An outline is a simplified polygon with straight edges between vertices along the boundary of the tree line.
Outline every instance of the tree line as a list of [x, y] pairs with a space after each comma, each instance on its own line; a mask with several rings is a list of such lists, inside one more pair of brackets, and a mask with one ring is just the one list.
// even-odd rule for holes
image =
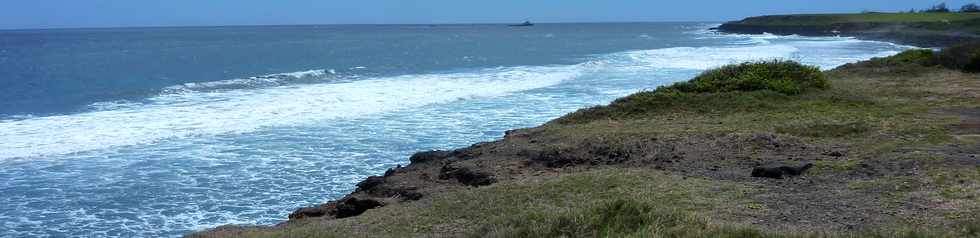
[[[906, 13], [917, 13], [915, 12], [924, 13], [943, 13], [954, 12], [945, 3], [941, 3], [932, 6], [928, 8], [917, 11], [914, 8]], [[980, 12], [980, 7], [975, 3], [970, 3], [962, 6], [959, 10], [959, 12]]]

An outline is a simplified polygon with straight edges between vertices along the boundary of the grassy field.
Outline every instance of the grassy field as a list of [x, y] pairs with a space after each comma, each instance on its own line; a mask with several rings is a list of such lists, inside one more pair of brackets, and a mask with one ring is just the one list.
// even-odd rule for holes
[[813, 14], [783, 15], [767, 16], [748, 18], [740, 22], [746, 24], [771, 25], [827, 25], [847, 23], [933, 23], [950, 23], [980, 20], [980, 13], [857, 13], [853, 14]]
[[777, 15], [752, 17], [737, 21], [728, 22], [718, 27], [721, 31], [730, 33], [759, 34], [765, 32], [776, 34], [796, 34], [810, 36], [850, 36], [872, 40], [882, 40], [925, 47], [943, 47], [970, 41], [980, 41], [980, 13], [862, 13], [858, 14], [819, 14]]
[[[359, 190], [351, 196], [375, 199], [387, 204], [356, 217], [339, 219], [329, 217], [298, 219], [276, 227], [247, 228], [228, 226], [191, 237], [980, 237], [980, 111], [980, 76], [921, 63], [929, 54], [911, 53], [849, 65], [823, 73], [792, 62], [777, 61], [729, 66], [707, 72], [692, 81], [624, 97], [607, 106], [584, 109], [541, 126], [509, 132], [505, 139], [457, 150], [452, 157], [417, 163], [391, 171], [380, 187]], [[753, 178], [748, 173], [755, 167], [772, 163], [812, 163], [817, 165], [803, 176], [784, 179]], [[471, 186], [441, 177], [449, 167], [467, 168], [494, 176], [497, 182], [487, 186]], [[387, 192], [407, 189], [424, 194], [420, 200], [406, 200]]]

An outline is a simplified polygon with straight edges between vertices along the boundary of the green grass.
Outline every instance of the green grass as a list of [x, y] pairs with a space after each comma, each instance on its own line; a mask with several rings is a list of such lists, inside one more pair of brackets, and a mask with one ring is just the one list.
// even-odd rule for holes
[[866, 231], [847, 234], [812, 232], [767, 232], [742, 226], [713, 224], [704, 219], [673, 209], [666, 208], [663, 204], [652, 204], [634, 200], [615, 199], [592, 208], [566, 213], [553, 213], [543, 216], [527, 216], [515, 217], [510, 222], [484, 230], [471, 237], [517, 237], [524, 238], [547, 237], [565, 237], [570, 238], [603, 237], [696, 238], [832, 238], [859, 237], [870, 238], [969, 237], [980, 235], [980, 225], [968, 223], [958, 225], [956, 230], [940, 231], [933, 230], [901, 229], [893, 231]]
[[[511, 183], [458, 191], [399, 207], [386, 207], [370, 211], [361, 216], [319, 224], [286, 227], [274, 230], [258, 230], [233, 236], [236, 237], [418, 237], [434, 234], [452, 237], [592, 237], [737, 238], [769, 238], [922, 237], [959, 237], [970, 232], [976, 233], [976, 227], [964, 226], [960, 230], [940, 231], [927, 229], [884, 231], [869, 231], [845, 234], [795, 231], [764, 231], [739, 224], [712, 222], [700, 214], [717, 214], [721, 212], [747, 213], [760, 212], [764, 207], [749, 200], [746, 195], [755, 191], [749, 186], [732, 182], [680, 177], [657, 172], [628, 169], [604, 169], [569, 175], [548, 181], [527, 183]], [[349, 224], [376, 224], [369, 226], [353, 226]]]
[[816, 26], [849, 23], [937, 23], [971, 21], [980, 19], [980, 13], [859, 13], [853, 14], [810, 14], [788, 15], [777, 15], [748, 18], [740, 22], [741, 24], [794, 26], [798, 25], [809, 26]]
[[777, 127], [777, 132], [787, 134], [809, 137], [843, 137], [866, 132], [871, 129], [867, 122], [861, 121], [855, 121], [851, 122], [818, 122], [796, 123]]
[[893, 26], [894, 29], [901, 29], [899, 33], [905, 35], [926, 35], [971, 33], [976, 34], [980, 33], [980, 13], [962, 13], [954, 12], [952, 13], [873, 13], [851, 14], [816, 14], [782, 15], [763, 16], [747, 18], [743, 20], [729, 23], [728, 24], [745, 26], [783, 28], [796, 28], [825, 31], [830, 31], [840, 29], [847, 31], [854, 31], [892, 29], [887, 26]]
[[887, 66], [901, 66], [906, 69], [913, 70], [920, 70], [915, 65], [930, 67], [935, 66], [941, 66], [950, 69], [959, 70], [970, 73], [980, 73], [980, 43], [974, 42], [962, 43], [964, 44], [953, 45], [937, 52], [930, 49], [923, 49], [909, 50], [890, 57], [873, 59], [865, 63], [878, 67]]

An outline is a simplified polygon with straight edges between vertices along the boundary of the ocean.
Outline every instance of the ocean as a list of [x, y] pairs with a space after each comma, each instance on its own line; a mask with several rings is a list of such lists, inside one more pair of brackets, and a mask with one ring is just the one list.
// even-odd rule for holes
[[750, 60], [791, 59], [826, 69], [874, 57], [893, 55], [911, 47], [851, 38], [721, 34], [707, 30], [716, 23], [596, 23], [592, 24], [545, 24], [518, 28], [501, 25], [336, 25], [22, 30], [0, 31], [0, 205], [0, 237], [172, 237], [225, 224], [277, 224], [296, 208], [340, 198], [364, 178], [408, 162], [408, 157], [416, 151], [456, 148], [501, 138], [505, 130], [539, 125], [580, 108], [609, 103], [613, 99], [691, 78], [706, 69]]

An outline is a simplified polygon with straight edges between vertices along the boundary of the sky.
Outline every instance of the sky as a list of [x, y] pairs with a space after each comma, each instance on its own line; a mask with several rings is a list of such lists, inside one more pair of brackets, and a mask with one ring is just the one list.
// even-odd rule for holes
[[[0, 29], [167, 26], [264, 25], [320, 24], [429, 24], [452, 23], [496, 23], [519, 22], [529, 18], [536, 22], [627, 22], [650, 21], [720, 21], [735, 20], [750, 16], [772, 14], [859, 12], [863, 10], [878, 11], [894, 11], [925, 8], [940, 2], [917, 0], [781, 0], [691, 0], [669, 1], [641, 0], [346, 0], [342, 1], [334, 0], [0, 0]], [[972, 0], [946, 1], [950, 8], [956, 9]]]

